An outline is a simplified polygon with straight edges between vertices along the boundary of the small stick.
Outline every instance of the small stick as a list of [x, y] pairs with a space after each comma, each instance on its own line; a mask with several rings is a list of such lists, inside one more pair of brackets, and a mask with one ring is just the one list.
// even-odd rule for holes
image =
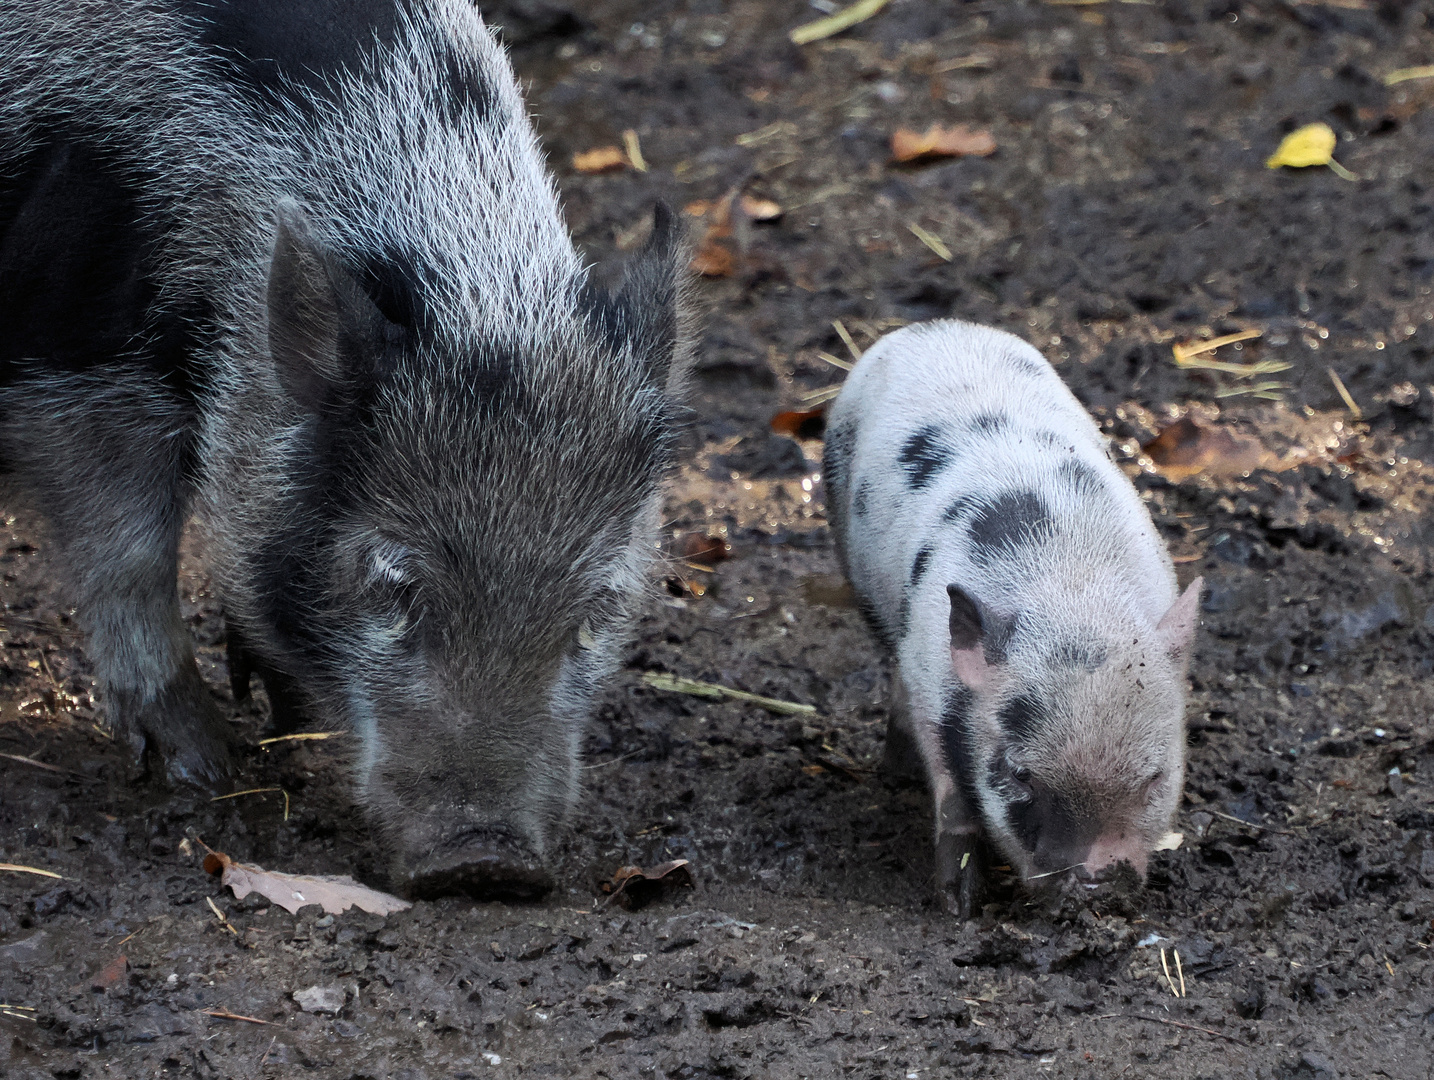
[[298, 733], [262, 739], [258, 741], [257, 745], [264, 746], [287, 741], [314, 741], [325, 740], [345, 733], [341, 732], [303, 732]]
[[1195, 1031], [1226, 1040], [1241, 1046], [1250, 1047], [1248, 1042], [1226, 1033], [1181, 1022], [1167, 1019], [1139, 1014], [1104, 1014], [1093, 1018], [1098, 1020], [1116, 1018], [1143, 1020], [1167, 1025], [1186, 1030]]
[[832, 36], [873, 16], [884, 7], [888, 0], [857, 0], [857, 2], [827, 17], [799, 26], [789, 33], [789, 38], [795, 45], [802, 45]]
[[1208, 352], [1214, 351], [1222, 346], [1260, 337], [1263, 332], [1257, 328], [1243, 331], [1204, 341], [1198, 341], [1176, 345], [1171, 348], [1178, 366], [1183, 366], [1189, 358]]
[[238, 931], [227, 919], [210, 897], [206, 897], [206, 901], [218, 919], [221, 925], [232, 934], [238, 936]]
[[1386, 86], [1390, 86], [1410, 80], [1434, 78], [1434, 65], [1424, 65], [1393, 70], [1385, 76], [1383, 81]]
[[1362, 410], [1355, 401], [1340, 377], [1332, 367], [1327, 367], [1328, 374], [1336, 390], [1356, 422], [1362, 420]]
[[1281, 835], [1296, 835], [1288, 830], [1284, 830], [1265, 825], [1250, 822], [1232, 815], [1207, 808], [1200, 808], [1205, 812], [1225, 820], [1259, 831], [1269, 831]]
[[641, 150], [638, 134], [634, 129], [626, 129], [622, 136], [626, 153], [629, 161], [633, 168], [640, 172], [648, 172], [648, 167]]
[[262, 1025], [267, 1025], [271, 1022], [268, 1021], [226, 1011], [227, 1010], [209, 1009], [200, 1011], [203, 1015], [207, 1015], [215, 1018], [242, 1021]]
[[[21, 1008], [19, 1007], [12, 1007], [0, 1006], [0, 1014], [9, 1018], [26, 1020], [38, 1023], [38, 1017], [27, 1015], [25, 1013], [9, 1011], [13, 1008]], [[33, 1008], [26, 1011], [34, 1012]]]
[[277, 1036], [271, 1037], [271, 1042], [261, 1057], [258, 1067], [262, 1070], [266, 1063], [267, 1059], [273, 1048], [273, 1047], [277, 1040]]
[[92, 783], [97, 781], [97, 779], [75, 771], [55, 766], [22, 756], [6, 753], [0, 753], [0, 757], [33, 766], [40, 769]]
[[1173, 996], [1179, 997], [1180, 995], [1175, 983], [1171, 975], [1167, 960], [1165, 948], [1160, 947], [1160, 957], [1163, 971], [1168, 985]]
[[0, 863], [0, 871], [7, 871], [28, 873], [55, 879], [63, 880], [63, 876], [57, 873], [25, 865], [5, 863]]
[[842, 340], [844, 344], [852, 356], [853, 361], [859, 361], [863, 353], [857, 347], [854, 340], [842, 321], [838, 319], [832, 321], [832, 325]]
[[949, 248], [939, 237], [913, 222], [907, 224], [908, 230], [924, 245], [944, 261], [951, 262], [953, 257]]
[[1180, 992], [1179, 996], [1183, 998], [1186, 997], [1186, 987], [1180, 955], [1178, 949], [1174, 949], [1174, 958], [1176, 963], [1176, 967], [1180, 982]]
[[818, 711], [815, 706], [774, 699], [738, 690], [717, 684], [688, 679], [657, 672], [646, 672], [642, 677], [643, 682], [656, 689], [712, 699], [728, 698], [758, 705], [772, 712], [787, 715], [817, 715]]
[[0, 753], [0, 758], [11, 760], [54, 773], [64, 775], [83, 775], [81, 774], [70, 774], [69, 770], [35, 760], [24, 756], [7, 753]]
[[283, 791], [280, 787], [264, 787], [262, 788], [248, 789], [235, 792], [224, 795], [212, 797], [211, 802], [216, 801], [220, 801], [253, 794]]
[[817, 352], [818, 358], [844, 371], [851, 371], [853, 364], [838, 358], [829, 353], [823, 352]]

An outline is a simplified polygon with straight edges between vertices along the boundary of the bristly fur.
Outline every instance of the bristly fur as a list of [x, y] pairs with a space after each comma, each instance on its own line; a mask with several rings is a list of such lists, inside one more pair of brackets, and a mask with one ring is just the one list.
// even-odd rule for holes
[[[937, 832], [979, 828], [1025, 877], [1095, 861], [1091, 851], [1144, 864], [1145, 855], [1169, 827], [1183, 779], [1184, 680], [1194, 600], [1178, 597], [1170, 558], [1137, 493], [1109, 456], [1097, 426], [1038, 352], [1010, 334], [952, 320], [907, 327], [878, 341], [854, 368], [829, 415], [825, 469], [829, 510], [850, 579], [892, 641], [906, 715], [947, 821]], [[868, 490], [865, 508], [854, 496]]]
[[[66, 223], [103, 238], [103, 256], [66, 256], [84, 272], [63, 280], [78, 315], [134, 327], [120, 345], [100, 350], [11, 318], [37, 344], [24, 355], [0, 352], [0, 461], [45, 495], [59, 521], [96, 632], [97, 662], [114, 699], [135, 699], [128, 737], [169, 757], [171, 775], [212, 779], [223, 739], [213, 717], [196, 721], [204, 746], [186, 745], [197, 675], [174, 599], [174, 543], [191, 500], [202, 513], [230, 619], [261, 669], [300, 689], [307, 712], [361, 734], [359, 783], [404, 876], [461, 857], [462, 835], [513, 838], [540, 854], [576, 795], [578, 737], [597, 683], [611, 668], [652, 547], [661, 478], [670, 465], [687, 348], [679, 241], [670, 214], [660, 211], [652, 243], [615, 297], [597, 296], [565, 229], [557, 197], [502, 50], [467, 0], [354, 4], [354, 45], [314, 64], [262, 69], [225, 19], [244, 25], [233, 6], [178, 0], [14, 0], [0, 15], [0, 228], [18, 220], [38, 251]], [[16, 243], [0, 247], [0, 281], [25, 279], [35, 259]], [[109, 266], [139, 285], [98, 298], [81, 290]], [[108, 382], [149, 407], [109, 410], [95, 383]], [[103, 543], [84, 529], [84, 507], [115, 529]], [[113, 211], [96, 224], [71, 191]]]

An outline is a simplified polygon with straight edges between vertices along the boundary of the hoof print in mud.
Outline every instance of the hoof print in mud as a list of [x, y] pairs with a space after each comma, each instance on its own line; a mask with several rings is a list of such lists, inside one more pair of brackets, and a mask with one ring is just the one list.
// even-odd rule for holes
[[539, 898], [551, 891], [555, 882], [538, 859], [516, 841], [501, 836], [466, 840], [446, 853], [435, 854], [418, 867], [406, 873], [395, 883], [409, 898], [417, 900], [457, 895], [483, 900], [526, 900]]

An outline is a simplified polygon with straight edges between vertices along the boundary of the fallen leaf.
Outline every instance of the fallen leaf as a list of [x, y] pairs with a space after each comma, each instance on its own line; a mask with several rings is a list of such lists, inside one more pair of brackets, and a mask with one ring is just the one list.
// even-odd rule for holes
[[574, 154], [572, 160], [573, 167], [579, 172], [592, 174], [620, 170], [626, 167], [629, 163], [627, 154], [623, 148], [618, 146], [605, 146]]
[[847, 29], [873, 16], [883, 8], [889, 0], [857, 0], [859, 1], [826, 17], [800, 26], [790, 32], [789, 39], [795, 44], [800, 45], [827, 38]]
[[705, 277], [724, 277], [731, 276], [735, 269], [735, 257], [733, 252], [724, 245], [708, 238], [695, 252], [691, 261], [691, 269]]
[[130, 965], [125, 955], [121, 954], [109, 963], [99, 972], [89, 980], [89, 988], [93, 990], [104, 991], [121, 984], [127, 977]]
[[780, 412], [771, 418], [770, 427], [773, 432], [794, 438], [807, 439], [823, 438], [825, 428], [825, 406], [811, 409]]
[[744, 214], [753, 221], [766, 221], [776, 219], [782, 215], [783, 210], [779, 203], [772, 200], [749, 195], [742, 195], [739, 201], [740, 206]]
[[1277, 467], [1277, 462], [1256, 438], [1234, 432], [1227, 428], [1202, 424], [1187, 415], [1161, 431], [1158, 436], [1141, 447], [1162, 475], [1176, 482], [1201, 473], [1213, 476], [1241, 476], [1261, 467]]
[[1306, 125], [1286, 135], [1273, 155], [1266, 160], [1267, 168], [1275, 169], [1280, 167], [1301, 168], [1325, 165], [1344, 179], [1357, 180], [1357, 176], [1337, 163], [1332, 156], [1337, 140], [1335, 133], [1328, 124], [1320, 122]]
[[677, 888], [694, 886], [688, 859], [679, 859], [660, 864], [650, 869], [644, 869], [634, 865], [621, 867], [614, 873], [611, 882], [602, 883], [602, 889], [621, 906], [629, 910], [640, 908], [660, 896]]
[[413, 905], [390, 895], [362, 886], [347, 876], [324, 876], [295, 875], [265, 870], [257, 865], [236, 863], [225, 854], [211, 850], [202, 863], [206, 872], [221, 875], [221, 883], [232, 890], [236, 898], [242, 899], [251, 892], [256, 892], [291, 913], [296, 913], [304, 906], [319, 903], [327, 914], [341, 914], [353, 905], [371, 914], [384, 915], [407, 909]]
[[1182, 833], [1176, 832], [1168, 832], [1155, 845], [1154, 850], [1158, 851], [1175, 850], [1182, 846], [1184, 837]]
[[687, 561], [707, 565], [712, 565], [730, 558], [732, 549], [731, 545], [725, 538], [698, 532], [686, 534], [680, 545], [681, 557]]
[[944, 126], [934, 123], [924, 134], [905, 128], [899, 128], [891, 135], [890, 144], [893, 160], [901, 164], [929, 157], [946, 156], [989, 156], [998, 147], [991, 133], [985, 129], [973, 129], [965, 125]]

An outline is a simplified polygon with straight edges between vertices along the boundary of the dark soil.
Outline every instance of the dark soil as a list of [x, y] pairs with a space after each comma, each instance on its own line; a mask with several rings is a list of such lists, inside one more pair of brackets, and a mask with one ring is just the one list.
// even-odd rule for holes
[[[345, 739], [254, 749], [240, 787], [274, 791], [221, 801], [125, 785], [44, 531], [12, 500], [3, 520], [0, 749], [65, 771], [0, 758], [0, 860], [51, 870], [62, 880], [0, 870], [0, 1075], [11, 1077], [916, 1076], [1407, 1078], [1434, 1076], [1434, 588], [1428, 542], [1434, 403], [1434, 80], [1382, 85], [1389, 70], [1434, 61], [1434, 3], [1393, 0], [1186, 0], [1068, 5], [1012, 0], [901, 0], [845, 36], [797, 49], [784, 33], [819, 13], [797, 0], [607, 0], [564, 10], [542, 0], [517, 0], [493, 14], [506, 28], [579, 239], [604, 274], [614, 273], [659, 197], [679, 206], [741, 190], [786, 208], [776, 222], [734, 224], [732, 277], [706, 280], [689, 455], [667, 508], [674, 555], [693, 533], [726, 537], [733, 556], [709, 572], [673, 561], [590, 733], [585, 794], [546, 902], [520, 906], [439, 900], [387, 918], [239, 902], [202, 872], [194, 836], [238, 859], [296, 873], [373, 873], [374, 863], [344, 775]], [[1112, 434], [1187, 579], [1201, 572], [1209, 586], [1193, 671], [1184, 846], [1157, 856], [1145, 891], [1027, 899], [999, 880], [981, 917], [962, 926], [934, 902], [927, 795], [879, 772], [889, 682], [883, 659], [844, 597], [816, 483], [789, 447], [766, 440], [769, 417], [841, 375], [817, 354], [846, 355], [834, 319], [862, 346], [900, 322], [952, 314], [1009, 328], [1037, 343]], [[1255, 438], [1279, 468], [1207, 470], [1177, 482], [1154, 471], [1138, 446], [1187, 411], [1216, 431]], [[1174, 366], [1170, 344], [1253, 327], [1264, 335], [1218, 357], [1291, 361], [1266, 400], [1235, 393], [1251, 380]], [[990, 128], [994, 155], [899, 168], [887, 163], [890, 131], [939, 121]], [[695, 883], [628, 912], [598, 888], [619, 866], [688, 858]], [[641, 683], [642, 671], [667, 671], [817, 706], [814, 718], [661, 693]], [[227, 701], [221, 609], [195, 556], [182, 583], [214, 694]], [[1352, 182], [1324, 168], [1268, 170], [1264, 160], [1295, 125], [1331, 123]], [[651, 171], [579, 176], [568, 162], [632, 128]], [[265, 736], [263, 700], [233, 715], [249, 743]], [[291, 995], [319, 986], [339, 1012], [303, 1012]], [[1364, 414], [1355, 421], [1326, 370], [1336, 371]], [[943, 240], [950, 262], [917, 241], [911, 223]]]

